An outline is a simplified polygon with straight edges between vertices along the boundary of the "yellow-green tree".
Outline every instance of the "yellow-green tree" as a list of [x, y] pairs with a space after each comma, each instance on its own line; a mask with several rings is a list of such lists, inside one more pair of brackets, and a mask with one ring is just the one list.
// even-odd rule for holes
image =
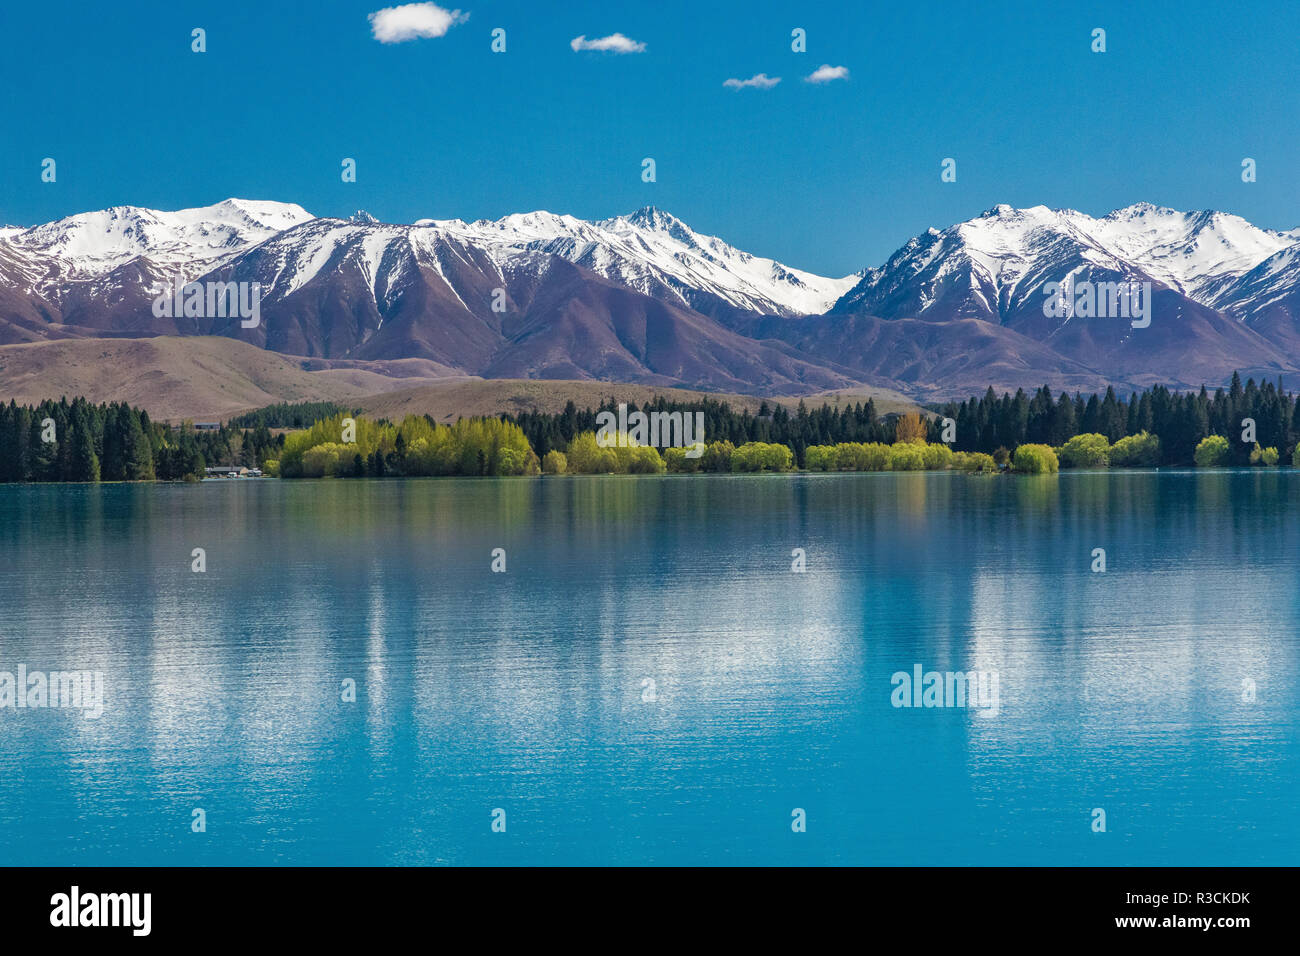
[[890, 447], [889, 469], [893, 471], [920, 471], [925, 469], [925, 457], [922, 445], [911, 442], [897, 442]]
[[1227, 461], [1230, 450], [1229, 442], [1225, 437], [1218, 435], [1209, 435], [1199, 442], [1194, 453], [1195, 464], [1200, 467], [1214, 467], [1222, 465]]
[[1059, 469], [1059, 460], [1053, 449], [1049, 446], [1041, 444], [1024, 444], [1017, 447], [1012, 460], [1012, 465], [1015, 471], [1033, 474], [1056, 473]]

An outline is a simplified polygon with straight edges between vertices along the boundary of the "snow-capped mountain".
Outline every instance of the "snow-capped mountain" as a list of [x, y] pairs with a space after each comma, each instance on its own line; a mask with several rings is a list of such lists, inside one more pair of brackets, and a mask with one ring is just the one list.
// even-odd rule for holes
[[651, 295], [600, 276], [505, 229], [503, 240], [484, 232], [484, 225], [428, 223], [409, 225], [373, 223], [355, 215], [348, 220], [318, 219], [302, 224], [238, 254], [199, 279], [261, 283], [263, 324], [246, 331], [234, 319], [196, 324], [191, 332], [236, 336], [273, 350], [302, 355], [372, 359], [423, 357], [471, 374], [502, 378], [589, 378], [666, 384], [681, 383], [731, 390], [756, 387], [780, 391], [841, 387], [855, 381], [850, 374], [807, 361], [780, 346], [752, 341], [689, 307], [664, 288]]
[[1280, 250], [1242, 274], [1233, 277], [1215, 290], [1211, 301], [1230, 315], [1255, 320], [1278, 309], [1285, 309], [1292, 315], [1300, 317], [1300, 240]]
[[858, 277], [825, 278], [741, 251], [716, 237], [699, 234], [671, 214], [650, 206], [629, 215], [593, 222], [542, 212], [512, 215], [495, 221], [481, 220], [475, 222], [422, 220], [417, 223], [475, 243], [556, 255], [625, 286], [711, 315], [720, 306], [764, 314], [797, 315], [824, 313], [857, 282]]
[[[399, 239], [428, 250], [449, 243], [476, 246], [500, 264], [511, 258], [527, 261], [534, 252], [559, 256], [613, 282], [699, 311], [712, 312], [719, 308], [784, 315], [823, 313], [858, 280], [856, 276], [829, 279], [746, 253], [717, 238], [699, 234], [672, 215], [649, 206], [633, 214], [592, 222], [541, 211], [476, 222], [421, 220], [413, 225], [384, 224], [363, 210], [314, 235], [327, 245], [356, 239], [368, 249], [363, 258], [370, 262], [386, 244]], [[251, 247], [315, 218], [296, 204], [230, 199], [212, 206], [168, 212], [127, 206], [80, 214], [28, 229], [9, 227], [0, 232], [1, 253], [27, 281], [27, 290], [59, 300], [67, 284], [101, 279], [133, 262], [142, 273], [192, 276], [217, 268]], [[302, 285], [331, 254], [326, 248], [304, 248], [300, 240], [290, 275], [291, 290]]]
[[99, 278], [141, 257], [159, 267], [193, 273], [313, 217], [296, 204], [229, 199], [212, 206], [165, 212], [126, 205], [80, 214], [27, 229], [0, 234], [1, 238], [15, 258], [28, 264], [36, 289], [54, 288], [61, 283]]
[[1298, 235], [1262, 229], [1237, 216], [1216, 211], [1183, 212], [1140, 202], [1096, 220], [1079, 213], [1069, 213], [1071, 221], [1094, 238], [1097, 244], [1141, 269], [1145, 274], [1205, 304], [1212, 304], [1213, 290], [1225, 281], [1242, 274], [1275, 253], [1297, 242]]
[[1070, 274], [1151, 281], [1211, 308], [1225, 308], [1235, 281], [1271, 257], [1297, 244], [1300, 234], [1261, 229], [1236, 216], [1212, 211], [1186, 213], [1140, 202], [1098, 219], [1070, 209], [1054, 210], [1039, 206], [1021, 210], [1000, 204], [976, 218], [941, 230], [931, 229], [909, 241], [881, 267], [866, 270], [861, 281], [834, 306], [837, 312], [865, 312], [888, 318], [904, 316], [937, 319], [976, 317], [1008, 324], [1022, 306], [1040, 307], [1044, 282], [1059, 282]]
[[[0, 241], [0, 318], [9, 342], [69, 335], [225, 334], [285, 353], [324, 358], [430, 358], [459, 371], [491, 377], [609, 378], [622, 381], [689, 383], [712, 388], [760, 387], [786, 391], [853, 384], [852, 376], [809, 363], [772, 344], [754, 343], [688, 306], [679, 291], [660, 280], [649, 295], [538, 246], [538, 223], [552, 219], [548, 213], [506, 218], [499, 230], [484, 223], [388, 224], [360, 211], [347, 219], [308, 218], [259, 240], [247, 233], [220, 236], [205, 217], [204, 228], [177, 237], [173, 230], [155, 247], [138, 241], [139, 229], [112, 229], [90, 255], [74, 227], [55, 231], [39, 248], [45, 257], [46, 281], [20, 283], [29, 294], [10, 299], [6, 255], [21, 265], [35, 259], [37, 246], [25, 235], [21, 249]], [[190, 282], [257, 283], [260, 288], [260, 322], [244, 329], [238, 316], [156, 315], [151, 308], [161, 283], [180, 273]], [[773, 275], [772, 288], [783, 294], [806, 287], [809, 274], [783, 279], [780, 266], [755, 267], [732, 282], [718, 269], [704, 298], [744, 288], [755, 302], [754, 268], [765, 269]], [[761, 261], [725, 247], [719, 249], [740, 267]], [[822, 293], [828, 302], [836, 293], [831, 285]], [[639, 275], [658, 275], [667, 270], [645, 269]], [[88, 217], [95, 231], [103, 217]], [[165, 217], [138, 217], [151, 223]]]
[[[1292, 328], [1300, 269], [1294, 266], [1298, 234], [1261, 229], [1236, 216], [1214, 211], [1181, 212], [1141, 202], [1098, 219], [1070, 209], [994, 207], [975, 219], [914, 237], [881, 267], [866, 270], [861, 281], [834, 306], [833, 314], [864, 314], [889, 320], [908, 319], [945, 323], [973, 319], [999, 326], [1046, 345], [1064, 359], [1117, 380], [1195, 384], [1219, 380], [1233, 368], [1272, 374], [1298, 367], [1300, 335]], [[1128, 317], [1087, 318], [1044, 308], [1057, 284], [1068, 279], [1074, 289], [1085, 283], [1150, 283], [1150, 324], [1137, 333]], [[1258, 324], [1265, 303], [1274, 304], [1268, 326]]]
[[[390, 225], [361, 210], [347, 218], [315, 218], [295, 204], [234, 200], [174, 213], [122, 206], [35, 227], [0, 228], [0, 344], [73, 336], [227, 335], [295, 356], [367, 360], [417, 357], [485, 377], [594, 378], [746, 391], [810, 391], [867, 382], [930, 395], [1029, 383], [1076, 388], [1161, 382], [1193, 386], [1225, 380], [1236, 369], [1258, 375], [1300, 371], [1300, 231], [1263, 230], [1234, 215], [1210, 211], [1185, 213], [1141, 202], [1098, 219], [1069, 209], [995, 207], [975, 219], [915, 236], [880, 266], [846, 278], [825, 278], [746, 253], [653, 207], [596, 222], [536, 211], [491, 221], [429, 220]], [[1048, 284], [1074, 280], [1151, 282], [1153, 322], [1137, 333], [1128, 322], [1049, 314], [1044, 308]], [[262, 317], [251, 329], [233, 317], [155, 315], [152, 306], [160, 284], [180, 275], [191, 281], [259, 283]]]

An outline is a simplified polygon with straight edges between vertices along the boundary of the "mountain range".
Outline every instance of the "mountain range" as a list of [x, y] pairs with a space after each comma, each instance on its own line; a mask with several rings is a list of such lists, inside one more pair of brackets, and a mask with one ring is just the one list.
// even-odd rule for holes
[[[1300, 230], [1274, 232], [1222, 211], [1181, 212], [1141, 202], [1097, 219], [1073, 210], [996, 206], [974, 219], [913, 237], [883, 264], [846, 277], [823, 277], [744, 252], [654, 207], [598, 222], [538, 211], [490, 221], [428, 220], [392, 225], [360, 212], [348, 219], [318, 218], [294, 204], [232, 199], [207, 207], [169, 212], [119, 206], [29, 228], [0, 227], [0, 346], [60, 339], [224, 335], [294, 358], [367, 364], [419, 358], [450, 376], [613, 381], [756, 394], [799, 395], [869, 384], [928, 399], [1047, 384], [1056, 389], [1221, 385], [1233, 374], [1276, 377], [1300, 370]], [[155, 316], [154, 297], [179, 276], [188, 281], [260, 283], [260, 324], [245, 329], [237, 318]], [[1135, 328], [1128, 319], [1051, 314], [1044, 306], [1050, 289], [1067, 278], [1076, 283], [1150, 283], [1150, 326]]]

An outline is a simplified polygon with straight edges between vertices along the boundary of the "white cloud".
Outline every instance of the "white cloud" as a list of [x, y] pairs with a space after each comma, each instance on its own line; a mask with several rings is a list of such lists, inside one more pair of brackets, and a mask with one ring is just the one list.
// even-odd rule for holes
[[723, 85], [730, 89], [738, 90], [749, 87], [761, 89], [769, 89], [775, 86], [781, 81], [781, 77], [770, 78], [764, 73], [760, 73], [744, 81], [732, 77], [726, 80]]
[[847, 79], [849, 75], [849, 68], [842, 66], [832, 66], [828, 64], [824, 64], [804, 79], [808, 82], [818, 84], [824, 84], [839, 79]]
[[385, 8], [369, 14], [368, 18], [372, 28], [374, 39], [385, 44], [398, 43], [420, 38], [435, 38], [444, 36], [452, 26], [465, 22], [470, 15], [459, 10], [446, 10], [431, 2], [423, 2]]
[[634, 41], [620, 33], [616, 32], [610, 36], [589, 40], [583, 34], [575, 38], [570, 43], [572, 49], [576, 52], [584, 50], [613, 52], [621, 54], [645, 52], [646, 47], [645, 43]]

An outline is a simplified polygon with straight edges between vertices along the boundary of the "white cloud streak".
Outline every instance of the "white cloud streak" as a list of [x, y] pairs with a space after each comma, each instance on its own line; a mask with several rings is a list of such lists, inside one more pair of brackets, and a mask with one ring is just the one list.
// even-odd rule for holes
[[808, 83], [823, 84], [842, 79], [847, 79], [849, 75], [848, 67], [841, 66], [832, 66], [828, 64], [824, 64], [804, 79]]
[[422, 38], [435, 38], [445, 36], [451, 27], [466, 21], [470, 15], [459, 10], [446, 10], [431, 2], [407, 4], [383, 9], [370, 13], [368, 17], [375, 40], [385, 44], [399, 43]]
[[730, 78], [724, 81], [724, 87], [735, 90], [740, 90], [746, 88], [769, 89], [782, 82], [780, 77], [769, 77], [764, 73], [759, 73], [748, 79], [742, 80], [735, 78]]
[[640, 53], [645, 51], [646, 43], [635, 41], [618, 32], [608, 36], [589, 40], [583, 35], [574, 38], [570, 43], [571, 49], [576, 52], [585, 51], [610, 52], [619, 54]]

